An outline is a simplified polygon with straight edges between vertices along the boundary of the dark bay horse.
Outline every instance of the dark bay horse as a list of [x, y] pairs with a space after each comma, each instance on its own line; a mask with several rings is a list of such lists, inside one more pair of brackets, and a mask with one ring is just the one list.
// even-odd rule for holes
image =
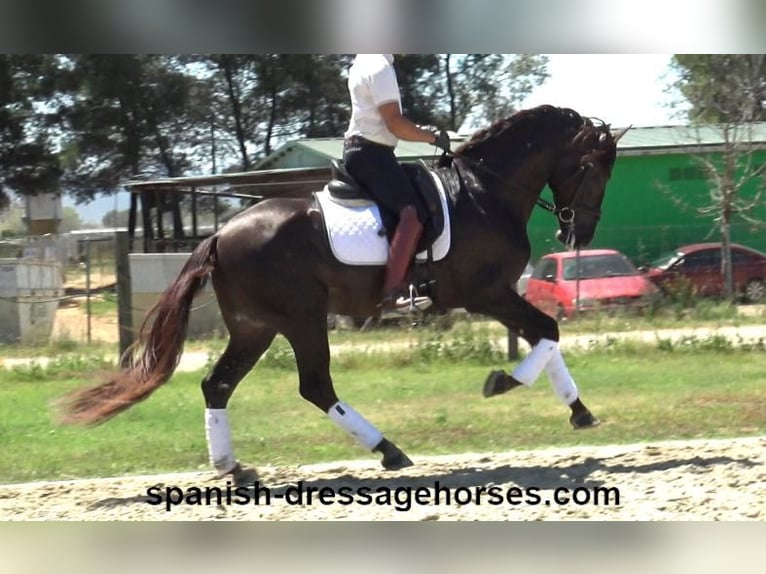
[[[382, 295], [384, 265], [352, 266], [339, 263], [330, 250], [321, 213], [314, 199], [276, 198], [262, 201], [239, 214], [214, 235], [200, 243], [149, 315], [124, 368], [103, 384], [72, 392], [64, 401], [64, 422], [95, 423], [104, 421], [144, 399], [169, 379], [180, 361], [192, 301], [209, 277], [230, 337], [226, 348], [201, 385], [205, 403], [205, 426], [211, 463], [221, 476], [230, 474], [239, 481], [246, 473], [233, 454], [226, 406], [239, 381], [251, 370], [279, 332], [293, 347], [298, 370], [300, 394], [371, 451], [380, 452], [385, 469], [398, 469], [412, 464], [408, 457], [365, 418], [337, 396], [332, 382], [326, 317], [330, 313], [358, 316], [376, 315]], [[525, 301], [513, 288], [531, 255], [526, 224], [546, 184], [551, 188], [555, 204], [547, 205], [557, 217], [559, 239], [571, 248], [587, 245], [594, 236], [606, 187], [615, 162], [617, 138], [605, 124], [582, 117], [571, 109], [541, 106], [522, 111], [479, 131], [455, 151], [451, 166], [439, 168], [443, 179], [457, 188], [451, 207], [452, 243], [446, 258], [430, 264], [430, 276], [437, 286], [434, 303], [442, 308], [461, 308], [494, 318], [526, 340], [532, 349], [510, 375], [500, 370], [491, 372], [484, 386], [484, 396], [497, 395], [519, 385], [531, 385], [545, 369], [557, 395], [571, 409], [570, 424], [579, 429], [599, 423], [582, 402], [558, 348], [559, 332], [557, 322]]]

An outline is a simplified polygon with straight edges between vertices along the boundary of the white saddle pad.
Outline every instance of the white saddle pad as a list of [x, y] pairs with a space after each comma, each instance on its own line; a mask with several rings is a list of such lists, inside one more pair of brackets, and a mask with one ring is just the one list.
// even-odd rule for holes
[[[329, 241], [333, 253], [340, 262], [350, 265], [385, 265], [388, 259], [389, 246], [378, 207], [374, 202], [365, 200], [344, 201], [333, 198], [325, 188], [315, 194], [323, 214]], [[443, 259], [449, 251], [451, 242], [449, 213], [446, 194], [439, 178], [431, 175], [438, 189], [444, 215], [444, 229], [432, 246], [433, 260], [437, 261]], [[416, 261], [427, 261], [427, 251], [416, 254]]]

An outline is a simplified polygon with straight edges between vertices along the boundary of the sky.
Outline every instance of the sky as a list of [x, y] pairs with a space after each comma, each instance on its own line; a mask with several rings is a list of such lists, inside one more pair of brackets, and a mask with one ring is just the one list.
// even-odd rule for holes
[[558, 54], [549, 56], [548, 72], [550, 77], [525, 100], [523, 108], [546, 103], [571, 108], [585, 116], [600, 118], [614, 127], [676, 125], [683, 122], [669, 106], [674, 98], [664, 90], [675, 78], [669, 67], [672, 54]]
[[[615, 127], [672, 125], [683, 123], [669, 106], [673, 97], [665, 93], [665, 89], [674, 79], [669, 69], [671, 54], [553, 54], [549, 56], [548, 71], [550, 76], [542, 86], [537, 87], [523, 103], [523, 107], [531, 107], [541, 104], [549, 104], [572, 108], [583, 116], [596, 117]], [[122, 192], [114, 196], [102, 197], [86, 205], [76, 206], [84, 222], [100, 223], [103, 215], [112, 209], [123, 210], [129, 207], [128, 193]], [[72, 201], [66, 198], [63, 205], [73, 205]]]

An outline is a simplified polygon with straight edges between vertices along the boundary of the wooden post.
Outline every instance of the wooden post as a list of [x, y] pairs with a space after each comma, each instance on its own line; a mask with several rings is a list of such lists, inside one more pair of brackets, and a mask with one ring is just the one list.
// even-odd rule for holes
[[154, 243], [153, 241], [154, 235], [150, 211], [151, 207], [151, 201], [152, 195], [147, 191], [142, 191], [140, 194], [143, 232], [143, 249], [144, 253], [154, 252]]
[[165, 240], [164, 225], [164, 216], [166, 201], [165, 202], [166, 197], [164, 193], [159, 190], [155, 189], [152, 193], [157, 216], [156, 227], [156, 236], [158, 240], [158, 244], [155, 244], [154, 252], [166, 253], [167, 247]]
[[172, 214], [173, 228], [173, 240], [172, 244], [173, 248], [173, 252], [177, 252], [186, 248], [183, 245], [186, 236], [182, 219], [180, 193], [176, 190], [174, 190], [169, 193], [169, 201]]
[[86, 271], [86, 305], [87, 327], [87, 343], [90, 345], [92, 341], [92, 317], [91, 294], [91, 278], [92, 268], [91, 261], [92, 255], [91, 244], [92, 240], [87, 238], [86, 243], [85, 267]]
[[516, 334], [509, 329], [507, 331], [507, 340], [508, 356], [508, 360], [517, 360], [519, 357], [518, 342], [518, 338]]
[[128, 232], [118, 231], [115, 236], [116, 286], [118, 302], [119, 353], [121, 358], [133, 342], [134, 338], [132, 315], [132, 293], [129, 260], [129, 241]]
[[[518, 336], [514, 332], [507, 328], [507, 354], [508, 360], [513, 361], [519, 359]], [[514, 284], [512, 289], [518, 293], [518, 284]]]
[[195, 246], [199, 236], [198, 228], [197, 209], [198, 209], [196, 187], [192, 185], [191, 192], [191, 205], [192, 225], [192, 229], [193, 243]]
[[129, 251], [133, 250], [136, 229], [137, 217], [137, 194], [131, 191], [130, 196], [130, 205], [128, 219], [128, 234], [129, 240], [128, 249]]

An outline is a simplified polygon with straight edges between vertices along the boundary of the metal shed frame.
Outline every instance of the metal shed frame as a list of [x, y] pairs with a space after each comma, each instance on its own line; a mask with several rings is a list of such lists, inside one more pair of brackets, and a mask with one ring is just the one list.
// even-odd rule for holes
[[[270, 197], [305, 197], [318, 190], [330, 179], [330, 165], [323, 167], [269, 170], [202, 176], [194, 176], [148, 180], [133, 180], [124, 185], [130, 194], [128, 229], [128, 247], [131, 252], [135, 249], [139, 204], [141, 209], [143, 252], [190, 251], [208, 234], [198, 226], [198, 208], [197, 201], [200, 196], [241, 199], [254, 203]], [[180, 211], [180, 197], [183, 193], [191, 196], [191, 229], [189, 234], [184, 228]], [[172, 229], [165, 229], [162, 213], [172, 212]], [[214, 208], [214, 232], [219, 228], [218, 211]]]

